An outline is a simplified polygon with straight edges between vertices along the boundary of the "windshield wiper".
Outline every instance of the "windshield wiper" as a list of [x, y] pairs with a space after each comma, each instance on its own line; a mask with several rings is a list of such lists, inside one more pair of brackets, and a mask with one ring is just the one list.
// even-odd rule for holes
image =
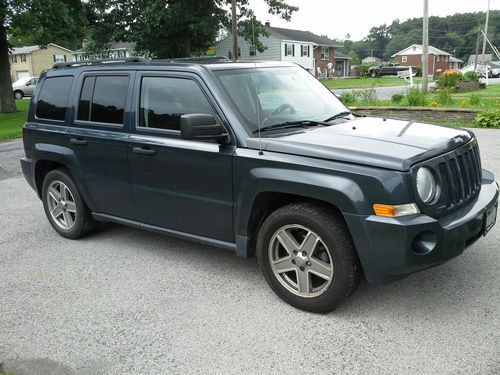
[[[302, 120], [298, 121], [290, 121], [282, 123], [276, 124], [261, 128], [260, 132], [263, 132], [278, 129], [284, 129], [297, 127], [318, 126], [327, 126], [332, 125], [325, 122], [320, 121], [308, 120]], [[259, 132], [259, 129], [253, 131], [253, 135]]]
[[331, 117], [325, 120], [325, 122], [329, 122], [337, 119], [347, 117], [348, 115], [352, 115], [354, 114], [350, 111], [342, 111]]

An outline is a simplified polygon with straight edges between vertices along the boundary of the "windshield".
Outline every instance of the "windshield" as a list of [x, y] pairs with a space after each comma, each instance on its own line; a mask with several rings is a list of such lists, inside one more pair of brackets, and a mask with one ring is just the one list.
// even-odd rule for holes
[[278, 68], [262, 68], [221, 71], [216, 74], [235, 105], [245, 120], [249, 133], [257, 131], [259, 121], [261, 129], [275, 125], [289, 122], [312, 121], [324, 121], [341, 112], [346, 112], [347, 108], [336, 98], [334, 94], [309, 73], [300, 67], [282, 67]]

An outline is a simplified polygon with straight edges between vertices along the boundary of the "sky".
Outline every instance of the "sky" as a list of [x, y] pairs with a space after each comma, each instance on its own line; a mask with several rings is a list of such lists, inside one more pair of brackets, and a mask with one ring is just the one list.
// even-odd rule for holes
[[[264, 0], [250, 0], [251, 7], [255, 12], [258, 19], [263, 22], [270, 21], [272, 26], [305, 30], [321, 35], [327, 35], [331, 38], [345, 39], [346, 34], [350, 34], [352, 40], [360, 40], [368, 34], [370, 28], [384, 23], [389, 24], [396, 19], [403, 21], [410, 18], [423, 17], [423, 0], [371, 0], [367, 1], [353, 0], [285, 0], [289, 4], [299, 6], [299, 11], [294, 13], [290, 22], [286, 22], [278, 17], [269, 15], [267, 11], [267, 6]], [[486, 11], [489, 0], [429, 0], [429, 16], [444, 16], [459, 13]], [[490, 9], [500, 10], [500, 0], [491, 0]]]

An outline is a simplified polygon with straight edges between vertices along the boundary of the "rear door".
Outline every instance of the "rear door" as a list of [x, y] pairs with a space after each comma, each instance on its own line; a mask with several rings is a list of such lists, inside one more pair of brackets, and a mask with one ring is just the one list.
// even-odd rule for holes
[[90, 197], [94, 211], [119, 217], [133, 219], [135, 213], [132, 202], [132, 194], [129, 183], [126, 143], [130, 134], [130, 113], [127, 109], [130, 105], [134, 74], [131, 70], [117, 72], [84, 72], [79, 78], [76, 94], [73, 101], [73, 109], [70, 125], [66, 135], [67, 145], [73, 150], [76, 155], [82, 175]]
[[144, 72], [137, 73], [134, 104], [136, 115], [128, 149], [128, 154], [132, 188], [138, 216], [141, 222], [181, 232], [234, 243], [232, 223], [233, 202], [232, 181], [232, 156], [235, 148], [233, 144], [221, 145], [213, 141], [203, 141], [183, 140], [180, 135], [180, 115], [192, 113], [211, 113], [223, 124], [222, 115], [207, 88], [197, 76], [186, 73], [153, 73]]

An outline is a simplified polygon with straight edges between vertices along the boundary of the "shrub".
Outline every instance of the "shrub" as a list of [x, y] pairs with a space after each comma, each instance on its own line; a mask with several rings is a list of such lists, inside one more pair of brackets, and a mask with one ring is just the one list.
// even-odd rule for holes
[[477, 126], [485, 128], [500, 128], [500, 110], [496, 109], [485, 111], [484, 111], [478, 114], [474, 122]]
[[469, 98], [469, 103], [472, 105], [479, 105], [481, 101], [481, 97], [477, 94], [472, 94]]
[[426, 106], [427, 102], [427, 94], [423, 91], [422, 91], [417, 88], [410, 88], [408, 92], [407, 97], [408, 105], [411, 106]]
[[360, 90], [355, 94], [359, 102], [361, 102], [367, 104], [372, 104], [377, 102], [378, 100], [377, 98], [375, 89], [371, 88], [371, 89]]
[[451, 93], [449, 88], [444, 88], [437, 91], [437, 102], [442, 105], [446, 105], [450, 103], [451, 99]]
[[367, 77], [369, 76], [368, 71], [370, 67], [378, 65], [376, 64], [364, 64], [360, 66], [359, 67], [359, 73], [358, 73], [360, 77]]
[[451, 70], [447, 70], [439, 77], [438, 82], [438, 87], [441, 88], [453, 88], [453, 90], [456, 86], [458, 81], [462, 79], [462, 75], [459, 70], [453, 69]]
[[400, 94], [394, 94], [393, 96], [392, 94], [391, 100], [392, 102], [397, 103], [402, 103], [400, 102], [404, 99], [404, 95]]
[[353, 92], [351, 93], [344, 93], [340, 95], [340, 100], [347, 106], [349, 106], [354, 104], [357, 102], [357, 98], [355, 93]]
[[418, 67], [417, 66], [415, 70], [416, 72], [416, 76], [421, 77], [422, 75], [422, 68], [423, 67], [419, 66]]
[[467, 71], [463, 76], [463, 80], [468, 81], [477, 81], [479, 79], [479, 75], [474, 71]]

